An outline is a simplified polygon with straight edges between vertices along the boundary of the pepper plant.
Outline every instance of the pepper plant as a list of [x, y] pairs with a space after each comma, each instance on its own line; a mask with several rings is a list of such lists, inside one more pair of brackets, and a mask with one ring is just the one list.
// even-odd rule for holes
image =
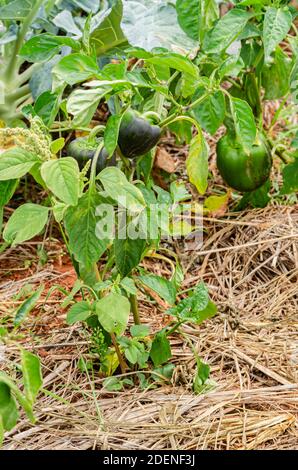
[[[0, 155], [0, 213], [13, 195], [20, 179], [29, 173], [43, 189], [47, 197], [42, 204], [26, 203], [17, 208], [4, 227], [4, 246], [16, 245], [32, 238], [46, 228], [50, 216], [58, 225], [78, 276], [70, 300], [72, 304], [67, 316], [67, 323], [83, 322], [90, 333], [99, 361], [100, 372], [106, 375], [138, 369], [140, 384], [151, 385], [143, 376], [148, 366], [151, 374], [168, 376], [171, 369], [169, 335], [189, 321], [199, 324], [217, 313], [205, 286], [199, 283], [186, 297], [179, 291], [183, 277], [175, 255], [162, 245], [161, 237], [166, 228], [162, 217], [190, 199], [185, 186], [172, 182], [169, 193], [156, 186], [151, 172], [158, 141], [169, 129], [179, 142], [189, 144], [186, 168], [189, 179], [200, 195], [206, 194], [209, 178], [207, 133], [214, 137], [223, 125], [227, 129], [217, 144], [217, 163], [220, 174], [231, 189], [245, 193], [238, 208], [250, 204], [262, 207], [269, 201], [272, 161], [282, 169], [283, 184], [281, 188], [273, 181], [278, 197], [297, 191], [297, 125], [288, 118], [297, 112], [298, 35], [296, 25], [297, 9], [283, 0], [235, 0], [221, 15], [217, 1], [183, 0], [170, 1], [128, 0], [105, 2], [93, 11], [90, 1], [81, 2], [87, 9], [77, 14], [72, 8], [56, 12], [56, 2], [20, 1], [1, 1], [0, 18], [6, 29], [2, 37], [0, 118], [7, 124], [0, 132], [2, 139], [11, 139], [15, 146]], [[161, 331], [151, 332], [146, 325], [140, 325], [137, 297], [141, 290], [164, 302], [164, 309], [172, 320]], [[172, 276], [168, 280], [145, 272], [141, 264], [145, 257], [161, 258], [172, 266]], [[201, 391], [210, 371], [194, 352], [198, 367], [193, 389]], [[50, 82], [33, 93], [34, 78], [49, 63]], [[266, 122], [263, 111], [268, 100], [280, 100], [271, 123]], [[114, 377], [107, 386], [117, 389], [130, 384]], [[105, 215], [105, 209], [112, 208], [112, 233], [103, 229], [109, 222]], [[175, 212], [167, 228], [169, 236], [175, 233]], [[153, 235], [147, 229], [150, 219], [158, 231]], [[194, 228], [184, 223], [183, 234], [190, 234]], [[107, 119], [99, 119], [99, 110], [105, 109]], [[22, 124], [13, 128], [14, 118], [22, 118]], [[45, 3], [46, 19], [41, 14], [41, 3]], [[80, 301], [72, 300], [79, 291], [82, 297]], [[84, 132], [79, 142], [72, 136]], [[128, 329], [131, 315], [135, 324]]]

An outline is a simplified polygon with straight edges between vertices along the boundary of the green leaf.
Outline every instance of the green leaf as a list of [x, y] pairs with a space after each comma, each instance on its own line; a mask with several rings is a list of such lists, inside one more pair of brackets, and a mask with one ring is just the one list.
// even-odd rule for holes
[[96, 312], [99, 321], [103, 328], [109, 333], [114, 333], [117, 335], [123, 334], [126, 328], [128, 322], [130, 311], [130, 304], [127, 298], [119, 294], [115, 293], [110, 293], [110, 294], [96, 302]]
[[177, 143], [179, 145], [188, 144], [191, 142], [192, 136], [192, 126], [191, 122], [184, 120], [181, 120], [174, 122], [168, 126], [172, 133], [174, 133], [176, 137]]
[[48, 220], [48, 215], [49, 209], [46, 207], [30, 203], [26, 203], [16, 209], [10, 218], [4, 229], [3, 236], [4, 240], [14, 246], [30, 239], [39, 234], [45, 226]]
[[77, 38], [81, 38], [82, 34], [82, 32], [77, 26], [74, 20], [72, 13], [68, 10], [65, 9], [56, 15], [52, 20], [55, 26], [64, 31], [70, 35], [76, 36]]
[[150, 58], [146, 59], [146, 62], [162, 66], [166, 66], [178, 71], [182, 72], [190, 76], [192, 80], [199, 78], [199, 69], [187, 58], [179, 54], [173, 53], [164, 53], [160, 54], [156, 54]]
[[191, 38], [196, 41], [199, 41], [200, 37], [200, 31], [202, 19], [202, 0], [176, 0], [176, 7], [178, 18], [179, 24], [185, 33]]
[[162, 277], [154, 275], [143, 275], [138, 278], [140, 282], [151, 289], [159, 295], [164, 300], [171, 305], [175, 304], [176, 300], [176, 296], [177, 294], [176, 289], [172, 283], [166, 279]]
[[[225, 99], [223, 94], [221, 91], [217, 91], [212, 94], [208, 95], [200, 104], [192, 109], [192, 114], [199, 123], [203, 129], [213, 135], [217, 130], [223, 122], [225, 115]], [[199, 89], [193, 98], [193, 102], [205, 93], [205, 89]]]
[[73, 121], [73, 125], [77, 127], [84, 127], [88, 126], [96, 110], [101, 99], [108, 93], [112, 91], [112, 88], [106, 88], [78, 89], [71, 93], [68, 99], [67, 104], [67, 112], [74, 116]]
[[298, 192], [298, 158], [296, 158], [294, 162], [286, 165], [283, 169], [283, 186], [281, 189], [281, 194], [289, 194], [294, 192]]
[[224, 50], [228, 48], [232, 42], [234, 42], [243, 30], [246, 24], [250, 18], [251, 14], [241, 9], [233, 8], [224, 15], [208, 33], [204, 37], [203, 47], [204, 51], [210, 54], [215, 53], [217, 54]]
[[57, 197], [66, 204], [74, 206], [77, 205], [80, 191], [80, 173], [77, 161], [71, 157], [65, 157], [57, 160], [51, 160], [44, 163], [41, 168], [41, 175], [47, 186], [53, 193]]
[[[36, 0], [12, 0], [7, 4], [0, 7], [0, 16], [1, 20], [22, 20], [26, 18], [31, 12]], [[1, 1], [1, 5], [5, 2]]]
[[34, 110], [37, 115], [42, 119], [46, 126], [50, 127], [53, 123], [58, 113], [60, 104], [60, 100], [59, 95], [55, 93], [51, 93], [50, 91], [46, 91], [40, 95], [37, 99], [34, 106]]
[[163, 48], [177, 52], [181, 52], [182, 55], [192, 50], [197, 46], [197, 42], [189, 38], [180, 27], [178, 23], [176, 10], [174, 6], [163, 0], [158, 2], [153, 2], [150, 0], [122, 0], [123, 6], [123, 16], [121, 26], [124, 33], [130, 44], [144, 49], [149, 52], [154, 48]]
[[193, 384], [193, 388], [194, 392], [198, 394], [202, 393], [204, 384], [205, 384], [209, 377], [210, 373], [210, 369], [209, 365], [205, 363], [199, 358], [197, 358], [197, 368], [196, 373]]
[[264, 87], [265, 91], [264, 99], [272, 100], [282, 98], [287, 94], [290, 88], [290, 79], [292, 67], [292, 62], [290, 58], [283, 51], [280, 47], [277, 47], [274, 56], [274, 61], [272, 65], [265, 65], [262, 70], [262, 86]]
[[292, 16], [290, 10], [282, 8], [267, 7], [265, 14], [263, 28], [263, 40], [265, 55], [265, 63], [269, 63], [271, 59], [270, 55], [275, 49], [278, 44], [285, 38], [287, 34], [290, 29], [292, 22]]
[[180, 202], [188, 200], [190, 200], [192, 196], [191, 195], [188, 191], [185, 185], [185, 183], [176, 181], [173, 181], [170, 186], [170, 192], [173, 202]]
[[121, 171], [121, 170], [115, 167], [110, 167], [105, 169], [99, 174], [98, 178], [102, 184], [107, 194], [114, 200], [124, 207], [135, 213], [142, 211], [146, 205], [143, 195], [139, 189], [128, 181], [125, 175]]
[[188, 176], [191, 183], [195, 185], [200, 194], [204, 194], [207, 188], [208, 184], [208, 153], [209, 149], [202, 132], [201, 129], [196, 136], [192, 139], [190, 144], [189, 153], [186, 162], [186, 167]]
[[69, 326], [77, 322], [86, 320], [88, 317], [92, 315], [92, 312], [89, 303], [85, 301], [82, 301], [75, 303], [69, 310], [67, 314], [66, 322]]
[[16, 402], [12, 394], [9, 386], [1, 381], [1, 375], [0, 378], [0, 420], [5, 431], [9, 431], [14, 428], [17, 422], [19, 415], [17, 408]]
[[209, 213], [217, 213], [226, 207], [229, 197], [228, 193], [224, 193], [226, 194], [215, 196], [217, 195], [212, 195], [205, 199], [204, 204], [204, 209]]
[[54, 67], [52, 72], [59, 80], [64, 82], [69, 85], [73, 85], [90, 79], [98, 76], [100, 71], [98, 65], [94, 58], [79, 53], [75, 53], [66, 56], [61, 59]]
[[240, 201], [236, 206], [235, 210], [239, 211], [244, 210], [248, 206], [256, 208], [263, 208], [267, 206], [271, 199], [269, 193], [271, 186], [270, 180], [267, 180], [262, 186], [255, 190], [244, 194]]
[[40, 34], [29, 39], [22, 47], [19, 54], [23, 58], [30, 62], [48, 61], [56, 54], [58, 53], [62, 46], [68, 46], [75, 50], [80, 50], [80, 43], [66, 36], [55, 36], [50, 34], [44, 33], [46, 34]]
[[118, 144], [118, 139], [120, 126], [123, 115], [116, 115], [116, 114], [110, 116], [107, 122], [104, 135], [104, 144], [105, 148], [109, 154], [109, 156], [113, 154]]
[[136, 345], [132, 342], [125, 348], [125, 350], [124, 351], [126, 359], [132, 364], [136, 364], [138, 360], [139, 352], [139, 351]]
[[125, 278], [121, 280], [120, 285], [126, 292], [130, 294], [135, 295], [137, 294], [137, 289], [135, 285], [134, 280], [128, 277], [125, 277]]
[[44, 287], [42, 286], [35, 292], [19, 306], [16, 312], [14, 320], [14, 325], [16, 326], [20, 325], [25, 318], [36, 306], [37, 302], [39, 299], [44, 289]]
[[34, 402], [42, 385], [42, 379], [40, 361], [38, 357], [32, 353], [31, 353], [23, 349], [21, 351], [21, 364], [23, 377], [24, 387], [24, 391], [26, 398], [31, 402], [32, 406]]
[[245, 65], [243, 60], [241, 57], [232, 55], [227, 58], [221, 65], [218, 72], [221, 79], [225, 78], [224, 77], [224, 76], [237, 77], [242, 69], [243, 69]]
[[134, 337], [139, 338], [143, 338], [149, 336], [150, 332], [150, 327], [147, 325], [133, 325], [130, 329], [131, 336]]
[[150, 352], [150, 357], [152, 360], [155, 367], [157, 367], [170, 359], [172, 355], [170, 343], [166, 335], [166, 331], [161, 331], [156, 334], [152, 343], [151, 349]]
[[4, 207], [10, 200], [14, 193], [18, 185], [19, 180], [8, 180], [4, 181], [0, 181], [0, 207]]
[[256, 136], [257, 129], [253, 113], [249, 104], [245, 101], [235, 97], [231, 97], [230, 99], [232, 116], [234, 121], [235, 129], [237, 137], [239, 141], [243, 146], [245, 150], [249, 151], [254, 143]]
[[215, 305], [209, 299], [208, 291], [204, 283], [201, 282], [197, 285], [192, 293], [188, 297], [184, 298], [174, 307], [168, 310], [167, 313], [170, 315], [176, 316], [180, 320], [187, 321], [191, 321], [198, 324], [202, 323], [206, 319], [210, 318], [217, 313], [217, 309]]
[[87, 268], [97, 261], [106, 250], [110, 240], [99, 238], [96, 234], [96, 227], [98, 220], [96, 213], [96, 209], [102, 202], [102, 200], [98, 194], [93, 190], [89, 189], [79, 200], [77, 206], [68, 208], [64, 219], [66, 231], [69, 239], [69, 247], [71, 252], [77, 261]]
[[140, 238], [136, 239], [132, 239], [128, 238], [122, 239], [116, 238], [114, 241], [114, 250], [116, 266], [118, 270], [122, 277], [128, 276], [134, 268], [138, 266], [143, 256], [144, 251], [146, 246], [146, 240]]
[[120, 391], [122, 390], [124, 385], [122, 381], [116, 377], [108, 377], [104, 379], [103, 384], [104, 388], [109, 391]]
[[33, 166], [38, 162], [40, 162], [38, 156], [20, 148], [13, 148], [1, 154], [0, 163], [0, 180], [8, 180], [20, 178], [30, 171]]
[[163, 366], [156, 368], [152, 371], [152, 379], [157, 382], [165, 382], [163, 381], [169, 382], [173, 375], [174, 370], [175, 368], [174, 364], [170, 363], [168, 363]]
[[90, 38], [92, 43], [95, 47], [97, 56], [104, 55], [108, 50], [115, 49], [124, 45], [127, 45], [127, 41], [120, 24], [122, 17], [122, 2], [119, 0], [114, 3], [113, 8], [102, 12], [95, 16], [92, 21], [92, 33]]
[[192, 322], [193, 320], [196, 324], [200, 324], [206, 320], [210, 318], [211, 318], [217, 314], [217, 307], [214, 303], [209, 300], [207, 306], [202, 310], [192, 312], [194, 313], [190, 318]]
[[[7, 385], [10, 389], [13, 395], [16, 399], [17, 401], [23, 408], [31, 422], [34, 423], [35, 421], [34, 416], [32, 410], [32, 403], [27, 399], [25, 395], [23, 395], [16, 384], [14, 383], [6, 373], [0, 371], [0, 383], [3, 383]], [[1, 399], [0, 402], [1, 404]]]
[[53, 154], [57, 154], [59, 152], [64, 148], [65, 144], [65, 138], [63, 137], [59, 138], [55, 139], [57, 140], [52, 141], [50, 148], [50, 149]]

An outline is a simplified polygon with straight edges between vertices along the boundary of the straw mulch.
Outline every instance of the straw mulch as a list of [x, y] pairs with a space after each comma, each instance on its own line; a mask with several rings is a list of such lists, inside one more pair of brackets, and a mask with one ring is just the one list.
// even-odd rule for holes
[[[187, 275], [183, 286], [185, 290], [203, 280], [209, 285], [210, 295], [219, 308], [219, 315], [200, 326], [185, 326], [183, 330], [199, 354], [211, 367], [211, 375], [216, 384], [212, 390], [202, 395], [195, 395], [192, 391], [195, 363], [189, 344], [181, 334], [174, 334], [171, 339], [176, 370], [171, 384], [149, 390], [131, 389], [121, 392], [107, 392], [102, 386], [102, 379], [96, 376], [94, 380], [79, 371], [76, 363], [82, 354], [88, 357], [88, 342], [80, 326], [68, 327], [64, 323], [66, 312], [60, 308], [61, 302], [53, 296], [23, 323], [19, 339], [23, 346], [33, 350], [40, 355], [43, 365], [44, 387], [48, 392], [40, 395], [35, 408], [37, 420], [36, 425], [30, 425], [24, 415], [14, 430], [6, 434], [4, 449], [151, 449], [212, 449], [293, 449], [297, 447], [298, 377], [298, 243], [298, 207], [272, 206], [262, 210], [252, 210], [246, 213], [230, 215], [221, 220], [207, 218], [204, 223], [206, 231], [203, 248], [195, 252], [179, 253]], [[12, 283], [5, 280], [0, 287], [0, 315], [7, 314], [15, 304], [15, 293], [27, 282], [37, 286], [41, 283], [60, 284], [71, 272], [60, 273], [52, 265], [36, 271], [28, 278]], [[142, 320], [151, 325], [153, 332], [164, 324], [162, 305], [150, 301], [143, 292], [140, 296]], [[18, 353], [15, 344], [3, 346], [0, 367], [11, 370]], [[156, 259], [152, 265], [154, 271], [166, 274], [169, 267]], [[29, 258], [34, 245], [24, 244], [25, 257]], [[1, 263], [15, 255], [12, 250], [0, 257]], [[146, 267], [150, 266], [150, 260], [146, 260]]]

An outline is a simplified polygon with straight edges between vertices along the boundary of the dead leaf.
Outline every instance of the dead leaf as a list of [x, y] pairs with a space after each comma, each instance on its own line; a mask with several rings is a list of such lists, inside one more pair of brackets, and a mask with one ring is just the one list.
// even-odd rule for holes
[[222, 216], [227, 212], [229, 199], [230, 199], [230, 190], [228, 190], [228, 191], [225, 195], [217, 196], [213, 195], [208, 197], [204, 202], [204, 212], [207, 212], [208, 215], [212, 217], [218, 217]]
[[163, 148], [158, 148], [157, 150], [154, 164], [155, 168], [158, 168], [163, 170], [167, 172], [168, 173], [174, 173], [176, 170], [176, 164], [172, 156]]

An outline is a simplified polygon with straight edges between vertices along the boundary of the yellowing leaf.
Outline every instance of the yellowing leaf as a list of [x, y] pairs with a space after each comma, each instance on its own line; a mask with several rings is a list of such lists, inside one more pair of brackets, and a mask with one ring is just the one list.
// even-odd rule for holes
[[211, 196], [206, 199], [204, 203], [204, 208], [206, 212], [210, 215], [215, 216], [221, 216], [225, 214], [227, 210], [227, 207], [229, 199], [229, 193], [227, 193], [221, 196]]
[[192, 140], [190, 144], [189, 153], [188, 157], [186, 161], [186, 167], [190, 182], [195, 185], [200, 194], [204, 194], [207, 188], [208, 184], [207, 180], [208, 178], [208, 151], [209, 149], [201, 130], [200, 130], [196, 136]]

